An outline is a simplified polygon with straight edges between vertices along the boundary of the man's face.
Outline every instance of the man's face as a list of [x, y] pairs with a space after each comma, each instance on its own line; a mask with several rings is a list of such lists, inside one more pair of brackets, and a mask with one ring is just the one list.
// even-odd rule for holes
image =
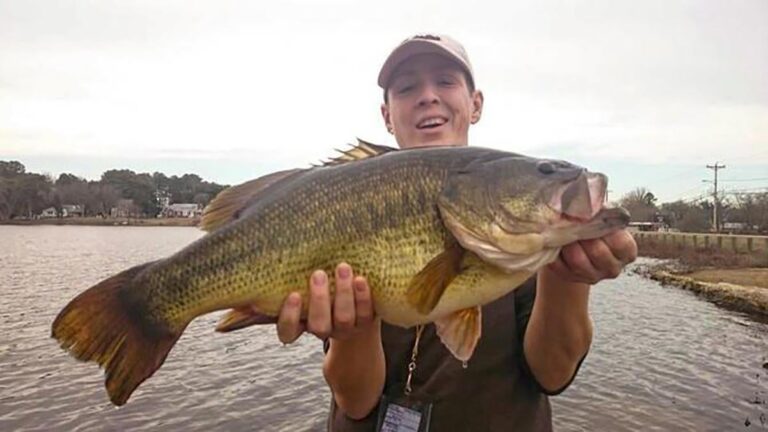
[[480, 118], [483, 100], [482, 93], [478, 91], [470, 93], [465, 75], [459, 65], [443, 56], [428, 54], [414, 56], [398, 67], [394, 73], [387, 90], [388, 102], [382, 105], [381, 110], [388, 130], [395, 135], [396, 141], [401, 148], [436, 146], [467, 146], [469, 125], [477, 122]]

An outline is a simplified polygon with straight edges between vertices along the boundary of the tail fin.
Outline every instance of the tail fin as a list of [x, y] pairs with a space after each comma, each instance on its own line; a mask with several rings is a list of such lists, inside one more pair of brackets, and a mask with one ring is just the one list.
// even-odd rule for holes
[[93, 286], [76, 297], [59, 313], [52, 326], [52, 337], [58, 340], [62, 348], [81, 361], [95, 361], [105, 370], [106, 379], [105, 383], [111, 402], [116, 405], [123, 405], [138, 386], [159, 368], [186, 326], [174, 331], [154, 322], [141, 302], [134, 299], [127, 287], [140, 272], [153, 263], [151, 262], [128, 269]]

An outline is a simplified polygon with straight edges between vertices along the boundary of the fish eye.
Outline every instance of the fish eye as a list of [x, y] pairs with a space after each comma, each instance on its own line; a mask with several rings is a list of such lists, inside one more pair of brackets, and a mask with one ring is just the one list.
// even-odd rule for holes
[[537, 168], [539, 172], [546, 175], [554, 173], [556, 169], [554, 164], [548, 161], [543, 161], [538, 163]]

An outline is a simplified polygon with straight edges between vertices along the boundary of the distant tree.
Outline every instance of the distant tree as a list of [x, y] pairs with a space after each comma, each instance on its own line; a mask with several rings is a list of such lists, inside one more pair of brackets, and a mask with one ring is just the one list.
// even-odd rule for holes
[[[202, 178], [195, 174], [185, 174], [181, 177], [175, 176], [168, 178], [168, 187], [167, 192], [170, 196], [172, 203], [199, 203], [205, 205], [222, 190], [227, 187], [219, 184], [204, 181]], [[199, 196], [204, 193], [208, 197]]]
[[704, 202], [697, 205], [691, 206], [689, 211], [685, 213], [675, 227], [684, 232], [706, 232], [710, 230], [712, 225], [710, 216], [712, 213], [712, 204]]
[[138, 174], [130, 170], [124, 169], [122, 170], [110, 170], [103, 173], [101, 178], [101, 182], [109, 185], [119, 192], [123, 198], [130, 199], [139, 207], [141, 212], [146, 216], [154, 216], [159, 212], [156, 196], [156, 188], [152, 176], [146, 173]]
[[651, 192], [644, 188], [637, 188], [624, 195], [619, 202], [622, 206], [630, 212], [633, 221], [642, 222], [654, 222], [658, 210], [655, 203], [657, 199]]
[[[123, 200], [130, 200], [144, 216], [155, 216], [159, 210], [158, 198], [169, 197], [172, 202], [184, 202], [205, 205], [227, 186], [205, 181], [195, 173], [169, 177], [159, 171], [152, 174], [142, 173], [138, 174], [128, 169], [115, 169], [104, 172], [100, 180], [89, 182], [73, 173], [63, 173], [54, 180], [44, 175], [26, 172], [25, 166], [17, 161], [0, 161], [0, 220], [23, 216], [28, 217], [35, 216], [46, 207], [54, 206], [60, 213], [63, 205], [68, 204], [82, 205], [86, 215], [106, 215]], [[131, 206], [131, 214], [137, 213]]]
[[10, 188], [9, 181], [5, 178], [0, 177], [0, 221], [10, 219], [10, 205], [8, 200], [10, 195]]
[[731, 195], [734, 205], [729, 215], [729, 221], [745, 223], [750, 229], [756, 226], [758, 231], [763, 231], [768, 230], [768, 191], [761, 193], [738, 193]]
[[98, 182], [90, 182], [88, 186], [89, 190], [89, 201], [87, 207], [89, 215], [105, 217], [110, 215], [111, 209], [116, 206], [120, 198], [120, 194], [111, 185]]
[[0, 161], [0, 177], [5, 178], [11, 178], [19, 176], [25, 174], [25, 166], [21, 163], [17, 161]]
[[196, 193], [193, 199], [193, 202], [202, 206], [205, 206], [210, 202], [211, 198], [210, 194], [206, 193]]
[[84, 207], [84, 211], [87, 215], [89, 212], [90, 202], [92, 198], [91, 194], [92, 192], [87, 181], [78, 178], [76, 181], [69, 182], [69, 181], [60, 182], [57, 180], [55, 188], [56, 206], [60, 212], [62, 205], [80, 205]]
[[24, 173], [11, 179], [9, 192], [6, 196], [6, 200], [10, 209], [8, 217], [12, 218], [21, 216], [31, 218], [37, 215], [45, 208], [51, 204], [50, 198], [52, 185], [50, 180], [47, 176], [39, 174], [34, 174]]
[[61, 186], [78, 183], [87, 183], [86, 180], [73, 174], [67, 173], [61, 173], [55, 183], [56, 186]]
[[681, 200], [668, 203], [663, 203], [658, 210], [666, 222], [673, 228], [677, 228], [677, 224], [681, 221], [685, 214], [691, 211], [691, 205]]

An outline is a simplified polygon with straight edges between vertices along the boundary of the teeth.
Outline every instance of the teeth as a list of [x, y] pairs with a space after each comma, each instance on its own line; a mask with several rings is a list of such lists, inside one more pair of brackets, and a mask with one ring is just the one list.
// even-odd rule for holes
[[445, 123], [445, 120], [441, 118], [430, 118], [424, 120], [418, 124], [418, 127], [427, 127], [432, 126], [441, 125]]

